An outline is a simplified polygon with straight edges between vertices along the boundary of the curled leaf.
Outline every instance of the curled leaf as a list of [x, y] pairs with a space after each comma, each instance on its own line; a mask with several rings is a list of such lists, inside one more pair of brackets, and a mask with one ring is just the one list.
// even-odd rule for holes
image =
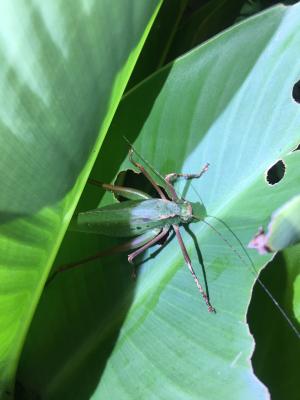
[[271, 252], [275, 252], [300, 242], [300, 195], [295, 196], [285, 203], [273, 213], [266, 233], [262, 227], [259, 228], [258, 232], [250, 242], [248, 245], [249, 248], [255, 248], [261, 254], [265, 254]]

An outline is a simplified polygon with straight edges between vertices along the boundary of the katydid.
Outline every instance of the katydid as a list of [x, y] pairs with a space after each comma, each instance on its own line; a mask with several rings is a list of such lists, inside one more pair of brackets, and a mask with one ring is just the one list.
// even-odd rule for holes
[[[221, 220], [213, 216], [205, 215], [199, 211], [199, 203], [190, 202], [178, 196], [172, 182], [179, 178], [187, 179], [198, 179], [208, 170], [209, 164], [205, 164], [200, 172], [193, 174], [171, 173], [164, 177], [138, 153], [130, 143], [129, 160], [149, 181], [159, 196], [159, 198], [153, 198], [148, 194], [137, 189], [109, 184], [105, 184], [89, 178], [89, 183], [96, 185], [123, 197], [126, 201], [79, 213], [71, 222], [70, 229], [79, 232], [99, 234], [114, 237], [131, 237], [128, 242], [78, 261], [61, 266], [53, 273], [48, 282], [52, 280], [58, 273], [78, 266], [106, 255], [110, 255], [112, 251], [134, 251], [128, 255], [128, 261], [133, 264], [134, 259], [150, 247], [166, 238], [172, 228], [174, 230], [186, 264], [210, 312], [215, 312], [215, 308], [211, 304], [208, 296], [196, 275], [186, 248], [179, 230], [179, 225], [202, 221], [210, 227], [234, 252], [244, 264], [244, 259], [232, 246], [211, 224], [204, 220], [205, 217], [211, 217], [216, 219], [224, 225], [232, 234], [241, 246], [252, 267], [259, 284], [271, 299], [296, 334], [299, 339], [300, 335], [297, 329], [281, 307], [276, 301], [270, 292], [258, 277], [253, 263], [245, 248], [233, 231]], [[133, 158], [134, 154], [142, 160], [147, 169]]]
[[[210, 312], [216, 312], [213, 307], [194, 270], [179, 229], [179, 224], [186, 224], [199, 220], [199, 216], [193, 215], [193, 207], [197, 207], [198, 203], [191, 203], [179, 197], [176, 192], [172, 182], [178, 178], [191, 179], [200, 178], [208, 169], [207, 163], [199, 173], [191, 174], [172, 173], [163, 177], [151, 166], [152, 171], [163, 187], [163, 191], [147, 170], [139, 163], [133, 159], [134, 152], [150, 167], [148, 163], [137, 153], [135, 149], [131, 146], [129, 153], [129, 160], [150, 182], [160, 198], [153, 198], [144, 192], [131, 188], [107, 184], [102, 184], [103, 188], [125, 197], [126, 201], [79, 213], [75, 220], [71, 222], [70, 230], [119, 237], [134, 237], [129, 242], [118, 247], [118, 251], [133, 249], [134, 251], [128, 255], [128, 260], [131, 264], [137, 256], [149, 248], [167, 237], [171, 228], [173, 228], [187, 265], [196, 285], [200, 292]], [[60, 267], [55, 273], [68, 269], [103, 256], [107, 252], [102, 252], [96, 255], [80, 261]], [[98, 184], [95, 180], [90, 182]]]

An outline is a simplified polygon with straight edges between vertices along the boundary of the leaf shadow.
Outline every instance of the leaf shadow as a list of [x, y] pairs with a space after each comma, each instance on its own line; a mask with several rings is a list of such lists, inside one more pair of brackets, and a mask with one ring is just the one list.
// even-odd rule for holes
[[[256, 283], [254, 287], [253, 294], [247, 316], [248, 323], [256, 343], [255, 351], [252, 357], [252, 364], [256, 375], [268, 388], [273, 399], [281, 399], [285, 397], [296, 400], [298, 397], [298, 383], [299, 379], [298, 368], [300, 352], [299, 340], [283, 318], [267, 295], [262, 291], [260, 286]], [[284, 255], [280, 252], [276, 256], [266, 267], [260, 274], [260, 278], [272, 293], [274, 297], [283, 308], [298, 330], [300, 332], [300, 325], [293, 316], [293, 285], [294, 277], [288, 276], [286, 261]]]
[[193, 241], [195, 248], [198, 260], [201, 267], [202, 274], [204, 283], [205, 291], [209, 300], [210, 300], [209, 292], [209, 288], [206, 271], [204, 261], [200, 248], [197, 238], [193, 231], [191, 230], [190, 226], [186, 225], [185, 224], [184, 228], [188, 234], [189, 234]]

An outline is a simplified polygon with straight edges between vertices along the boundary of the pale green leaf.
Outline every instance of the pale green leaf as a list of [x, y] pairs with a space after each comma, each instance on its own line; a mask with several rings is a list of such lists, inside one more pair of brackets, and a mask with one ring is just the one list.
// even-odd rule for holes
[[[247, 260], [242, 261], [206, 224], [198, 223], [191, 226], [203, 256], [211, 301], [218, 311], [216, 315], [209, 314], [185, 265], [176, 240], [171, 239], [163, 249], [151, 249], [144, 258], [156, 253], [143, 263], [136, 286], [130, 281], [130, 269], [124, 256], [101, 260], [61, 275], [46, 289], [28, 337], [18, 377], [25, 387], [31, 388], [43, 398], [80, 398], [84, 397], [122, 399], [269, 399], [268, 390], [254, 375], [250, 360], [255, 345], [245, 318], [256, 275]], [[277, 7], [235, 26], [165, 68], [132, 91], [124, 98], [92, 172], [92, 176], [106, 182], [113, 181], [119, 170], [128, 168], [127, 145], [120, 137], [121, 133], [135, 144], [139, 152], [162, 173], [198, 171], [207, 161], [211, 168], [194, 186], [209, 214], [224, 219], [246, 246], [259, 225], [267, 222], [272, 211], [296, 194], [300, 177], [299, 152], [290, 153], [300, 141], [300, 107], [293, 100], [291, 95], [294, 83], [299, 79], [300, 5], [291, 8]], [[112, 245], [111, 241], [69, 233], [64, 243], [56, 265], [75, 260]], [[95, 188], [87, 187], [77, 210], [89, 209], [112, 200]], [[279, 159], [283, 159], [287, 167], [285, 177], [276, 185], [270, 186], [265, 178], [265, 171]], [[181, 229], [198, 274], [202, 277], [194, 240]], [[232, 235], [220, 224], [210, 220], [239, 253], [243, 254]], [[178, 185], [188, 200], [197, 201], [198, 197], [191, 186]], [[261, 257], [251, 252], [257, 272], [270, 259], [270, 255]], [[297, 372], [289, 370], [290, 379]]]

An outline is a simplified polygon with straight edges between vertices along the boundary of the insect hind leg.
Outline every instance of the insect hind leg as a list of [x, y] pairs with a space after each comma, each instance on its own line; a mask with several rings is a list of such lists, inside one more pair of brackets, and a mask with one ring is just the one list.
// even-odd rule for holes
[[168, 226], [166, 227], [164, 227], [159, 234], [150, 240], [141, 247], [136, 250], [132, 253], [128, 255], [128, 260], [132, 265], [134, 258], [135, 258], [140, 254], [146, 250], [150, 247], [163, 239], [165, 235], [169, 232], [170, 227]]
[[161, 232], [142, 246], [136, 250], [132, 253], [128, 255], [128, 262], [132, 264], [133, 265], [133, 269], [132, 276], [134, 280], [136, 277], [136, 268], [134, 265], [133, 261], [138, 255], [142, 253], [150, 247], [155, 244], [160, 242], [168, 233], [171, 227], [167, 226], [161, 230]]

